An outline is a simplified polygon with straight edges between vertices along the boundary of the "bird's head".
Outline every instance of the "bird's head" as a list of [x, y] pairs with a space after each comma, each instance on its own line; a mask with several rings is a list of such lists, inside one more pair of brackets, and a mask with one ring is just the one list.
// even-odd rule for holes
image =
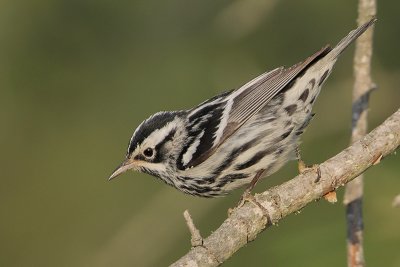
[[158, 112], [147, 119], [140, 124], [135, 131], [132, 136], [129, 143], [126, 158], [122, 163], [112, 174], [109, 179], [110, 180], [125, 172], [130, 169], [150, 174], [159, 177], [164, 178], [167, 174], [172, 172], [176, 165], [176, 161], [181, 151], [186, 134], [185, 135], [184, 119], [183, 112]]

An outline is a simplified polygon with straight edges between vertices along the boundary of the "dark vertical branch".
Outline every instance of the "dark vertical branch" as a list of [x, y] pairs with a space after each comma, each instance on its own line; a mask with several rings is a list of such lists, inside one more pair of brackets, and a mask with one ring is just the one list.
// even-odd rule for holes
[[[373, 42], [372, 44], [373, 29], [372, 28], [356, 41], [356, 47], [354, 61], [354, 73], [355, 79], [353, 93], [352, 122], [352, 134], [351, 141], [352, 143], [358, 140], [367, 133], [367, 117], [368, 103], [370, 92], [375, 88], [370, 75]], [[347, 243], [348, 267], [363, 267], [365, 264], [363, 249], [363, 225], [362, 208], [363, 186], [363, 176], [361, 175], [346, 185], [344, 200], [346, 207], [347, 231]], [[358, 23], [359, 25], [376, 15], [376, 0], [359, 0], [358, 13]]]

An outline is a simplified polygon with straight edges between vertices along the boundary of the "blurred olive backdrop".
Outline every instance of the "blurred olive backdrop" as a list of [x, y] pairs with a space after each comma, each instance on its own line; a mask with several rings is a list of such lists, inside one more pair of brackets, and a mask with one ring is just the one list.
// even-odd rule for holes
[[[225, 198], [203, 199], [182, 194], [150, 176], [130, 172], [111, 182], [106, 179], [124, 157], [128, 141], [135, 127], [145, 118], [156, 111], [188, 108], [224, 90], [238, 87], [260, 73], [278, 66], [295, 64], [328, 43], [334, 44], [356, 25], [357, 2], [345, 0], [335, 1], [306, 0], [297, 1], [215, 0], [131, 1], [89, 0], [1, 0], [0, 5], [0, 91], [1, 146], [0, 221], [0, 266], [163, 266], [173, 262], [190, 249], [190, 238], [182, 216], [184, 210], [189, 209], [204, 237], [209, 234], [227, 217], [227, 208], [234, 206], [240, 195], [240, 190]], [[336, 206], [322, 201], [311, 204], [298, 215], [290, 216], [241, 250], [227, 262], [225, 266], [346, 266], [344, 209], [341, 203], [342, 188]], [[365, 198], [365, 253], [368, 266], [400, 266], [400, 210], [390, 206], [394, 196], [400, 192], [399, 156], [393, 155], [366, 173]], [[304, 158], [309, 164], [321, 162], [348, 146], [350, 130], [353, 45], [341, 58], [317, 101], [315, 109], [317, 115], [303, 138], [302, 149]], [[400, 20], [398, 13], [400, 1], [380, 1], [375, 38], [373, 76], [380, 89], [372, 94], [370, 106], [370, 128], [375, 127], [398, 108], [400, 103]], [[296, 174], [296, 165], [293, 161], [275, 175], [259, 184], [256, 191], [283, 182]]]

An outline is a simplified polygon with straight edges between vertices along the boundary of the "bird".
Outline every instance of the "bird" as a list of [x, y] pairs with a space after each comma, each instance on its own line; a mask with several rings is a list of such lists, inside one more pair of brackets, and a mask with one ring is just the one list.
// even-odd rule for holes
[[327, 45], [303, 61], [288, 68], [279, 67], [258, 76], [237, 89], [224, 92], [207, 100], [192, 108], [185, 110], [158, 112], [143, 121], [136, 129], [130, 139], [125, 159], [115, 170], [109, 178], [111, 180], [130, 169], [157, 177], [169, 185], [187, 194], [203, 197], [214, 197], [223, 196], [235, 189], [246, 186], [249, 193], [259, 179], [269, 176], [285, 165], [290, 160], [297, 159], [296, 153], [301, 136], [313, 117], [312, 108], [323, 84], [331, 73], [338, 58], [349, 45], [377, 21], [374, 16], [369, 21], [352, 31], [334, 47]]

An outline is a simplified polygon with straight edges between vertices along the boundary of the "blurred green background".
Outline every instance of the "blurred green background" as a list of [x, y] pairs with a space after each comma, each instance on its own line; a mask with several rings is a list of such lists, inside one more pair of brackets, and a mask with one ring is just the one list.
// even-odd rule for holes
[[[0, 223], [0, 266], [162, 266], [172, 263], [190, 249], [190, 237], [182, 216], [184, 210], [188, 208], [203, 235], [208, 236], [227, 216], [227, 209], [237, 203], [241, 190], [225, 198], [205, 199], [185, 195], [146, 175], [131, 172], [110, 183], [106, 179], [124, 157], [127, 144], [133, 131], [142, 120], [156, 111], [188, 108], [224, 90], [236, 88], [262, 72], [281, 65], [289, 66], [309, 56], [327, 43], [334, 44], [354, 27], [357, 14], [357, 1], [332, 1], [304, 0], [298, 1], [214, 0], [192, 1], [175, 0], [169, 1], [46, 0], [29, 1], [1, 0], [0, 5], [0, 140], [1, 144]], [[321, 201], [309, 205], [298, 215], [290, 216], [238, 252], [224, 266], [345, 266], [346, 260], [344, 207], [341, 203], [343, 192], [341, 188], [339, 202], [334, 205]], [[400, 193], [399, 156], [393, 155], [366, 173], [365, 196], [365, 255], [368, 266], [400, 266], [400, 210], [390, 206], [394, 196]], [[316, 117], [303, 137], [302, 150], [304, 159], [310, 164], [323, 161], [348, 146], [350, 130], [353, 45], [343, 55], [325, 86], [315, 106]], [[399, 107], [400, 99], [400, 20], [398, 13], [400, 1], [380, 1], [375, 38], [373, 76], [380, 89], [372, 94], [370, 106], [370, 129], [379, 124]], [[258, 184], [256, 192], [282, 182], [296, 175], [296, 163], [292, 162], [272, 177]]]

